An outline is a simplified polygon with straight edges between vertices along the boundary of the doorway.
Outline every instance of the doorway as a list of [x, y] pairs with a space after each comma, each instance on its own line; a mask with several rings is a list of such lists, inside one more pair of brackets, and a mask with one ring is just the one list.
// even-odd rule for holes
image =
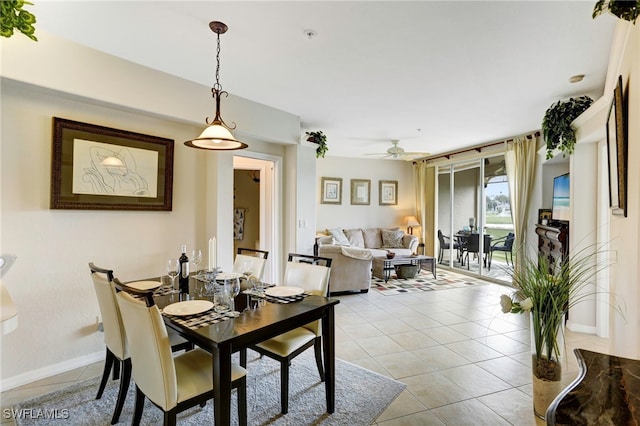
[[278, 181], [280, 158], [257, 153], [246, 152], [246, 156], [234, 156], [234, 254], [234, 258], [238, 247], [250, 248], [270, 251], [264, 273], [263, 280], [270, 283], [278, 282], [280, 275], [280, 266], [275, 260], [283, 258], [279, 250], [282, 245], [279, 237], [281, 226], [277, 218], [282, 216], [277, 209], [279, 196]]

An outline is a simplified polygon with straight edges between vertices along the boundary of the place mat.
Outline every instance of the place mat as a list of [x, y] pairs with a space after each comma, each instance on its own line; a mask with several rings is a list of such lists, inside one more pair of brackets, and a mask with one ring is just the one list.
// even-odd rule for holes
[[242, 291], [242, 293], [247, 295], [266, 300], [267, 301], [273, 303], [285, 304], [300, 301], [310, 295], [306, 292], [295, 296], [279, 297], [267, 295], [263, 293], [257, 293], [250, 289]]
[[194, 330], [209, 325], [214, 324], [233, 318], [237, 317], [241, 314], [236, 311], [230, 311], [222, 313], [218, 313], [211, 309], [210, 310], [200, 314], [185, 316], [176, 316], [162, 313], [173, 321]]

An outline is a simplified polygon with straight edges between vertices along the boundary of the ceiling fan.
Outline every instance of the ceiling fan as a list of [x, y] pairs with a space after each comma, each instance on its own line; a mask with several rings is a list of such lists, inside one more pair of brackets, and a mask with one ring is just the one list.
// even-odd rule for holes
[[392, 146], [384, 153], [376, 153], [364, 154], [367, 155], [373, 155], [382, 156], [379, 158], [388, 158], [397, 159], [405, 157], [411, 157], [411, 158], [424, 156], [428, 156], [430, 153], [422, 152], [409, 152], [405, 151], [402, 147], [398, 146], [400, 140], [390, 140]]

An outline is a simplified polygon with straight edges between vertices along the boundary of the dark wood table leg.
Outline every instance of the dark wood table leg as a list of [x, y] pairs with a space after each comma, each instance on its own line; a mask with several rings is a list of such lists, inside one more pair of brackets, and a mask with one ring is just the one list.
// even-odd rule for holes
[[214, 397], [213, 406], [214, 404], [214, 425], [229, 425], [231, 418], [231, 352], [230, 347], [226, 345], [222, 345], [213, 351], [213, 375]]
[[332, 305], [326, 309], [325, 314], [322, 318], [322, 324], [323, 336], [322, 335], [325, 377], [325, 387], [327, 407], [327, 413], [332, 414], [335, 410], [335, 339], [334, 306]]

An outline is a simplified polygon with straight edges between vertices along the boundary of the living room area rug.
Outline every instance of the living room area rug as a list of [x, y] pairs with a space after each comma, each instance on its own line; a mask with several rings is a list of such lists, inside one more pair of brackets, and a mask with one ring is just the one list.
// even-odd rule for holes
[[396, 274], [392, 273], [390, 279], [385, 283], [384, 279], [372, 277], [371, 284], [371, 289], [375, 290], [384, 295], [395, 295], [448, 289], [466, 287], [477, 285], [484, 285], [488, 283], [484, 280], [453, 272], [454, 271], [438, 269], [437, 272], [437, 278], [434, 278], [432, 273], [427, 270], [421, 270], [414, 278], [398, 279]]

